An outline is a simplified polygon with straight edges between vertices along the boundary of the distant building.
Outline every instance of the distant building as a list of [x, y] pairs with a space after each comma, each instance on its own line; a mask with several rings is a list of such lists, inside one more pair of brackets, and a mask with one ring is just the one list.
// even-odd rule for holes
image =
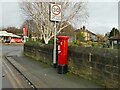
[[8, 33], [7, 31], [0, 31], [0, 42], [10, 43], [11, 42], [22, 43], [22, 39], [21, 36], [16, 35], [12, 33]]
[[83, 27], [74, 31], [76, 34], [75, 39], [77, 35], [80, 31], [84, 36], [84, 41], [97, 41], [97, 35], [94, 33], [86, 29], [84, 25]]

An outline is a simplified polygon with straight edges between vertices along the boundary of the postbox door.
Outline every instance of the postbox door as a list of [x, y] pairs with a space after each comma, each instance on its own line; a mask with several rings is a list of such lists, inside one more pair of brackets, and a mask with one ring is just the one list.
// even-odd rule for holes
[[63, 64], [67, 64], [67, 52], [68, 44], [66, 40], [63, 41], [63, 47], [62, 45], [63, 51], [63, 56], [62, 54], [63, 60]]
[[63, 57], [62, 54], [63, 56], [62, 52], [63, 54], [62, 45], [62, 40], [59, 40], [58, 49], [58, 64], [62, 64], [63, 60]]

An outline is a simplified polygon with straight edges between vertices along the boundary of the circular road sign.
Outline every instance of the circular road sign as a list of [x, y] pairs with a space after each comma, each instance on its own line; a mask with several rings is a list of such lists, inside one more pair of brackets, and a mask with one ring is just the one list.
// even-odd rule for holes
[[52, 6], [52, 13], [55, 15], [59, 15], [61, 11], [61, 7], [60, 9], [59, 5], [55, 4]]

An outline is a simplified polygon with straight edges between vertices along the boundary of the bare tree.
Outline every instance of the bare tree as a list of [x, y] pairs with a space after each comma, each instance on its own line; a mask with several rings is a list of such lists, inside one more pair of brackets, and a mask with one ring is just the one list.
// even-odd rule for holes
[[[43, 38], [45, 42], [45, 44], [48, 44], [49, 40], [54, 36], [54, 23], [50, 21], [49, 15], [50, 9], [49, 11], [50, 2], [25, 2], [23, 1], [20, 5], [20, 6], [24, 13], [26, 15], [30, 18], [35, 22], [38, 29], [39, 30], [38, 33], [41, 33]], [[57, 4], [60, 4], [62, 8], [61, 12], [62, 14], [61, 18], [62, 16], [61, 22], [57, 23], [57, 34], [61, 32], [61, 30], [65, 28], [69, 25], [71, 24], [74, 25], [79, 22], [77, 21], [85, 21], [88, 16], [88, 14], [86, 10], [86, 3], [84, 2], [57, 2]]]

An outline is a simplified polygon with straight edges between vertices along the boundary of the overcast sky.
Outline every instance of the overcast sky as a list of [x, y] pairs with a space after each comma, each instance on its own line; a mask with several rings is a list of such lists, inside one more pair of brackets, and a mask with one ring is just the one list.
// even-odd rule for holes
[[[118, 27], [118, 2], [88, 2], [88, 7], [89, 17], [86, 23], [82, 25], [85, 25], [87, 29], [95, 33], [97, 33], [104, 34], [112, 29], [112, 27]], [[16, 2], [0, 2], [0, 27], [3, 26], [3, 27], [14, 26], [19, 28], [23, 22], [24, 21], [24, 17], [22, 16], [19, 6], [20, 5]], [[78, 23], [77, 28], [80, 28], [79, 24]], [[2, 18], [2, 22], [1, 20]]]
[[88, 25], [88, 29], [92, 30], [93, 32], [98, 33], [104, 34], [106, 32], [111, 30], [113, 26], [114, 27], [118, 28], [118, 3], [116, 2], [89, 2], [88, 6], [89, 16], [88, 21], [86, 25], [87, 27]]
[[3, 3], [2, 4], [2, 25], [3, 27], [14, 26], [19, 28], [23, 22], [24, 20], [22, 16], [22, 13], [19, 7], [19, 4], [16, 2], [5, 2]]

